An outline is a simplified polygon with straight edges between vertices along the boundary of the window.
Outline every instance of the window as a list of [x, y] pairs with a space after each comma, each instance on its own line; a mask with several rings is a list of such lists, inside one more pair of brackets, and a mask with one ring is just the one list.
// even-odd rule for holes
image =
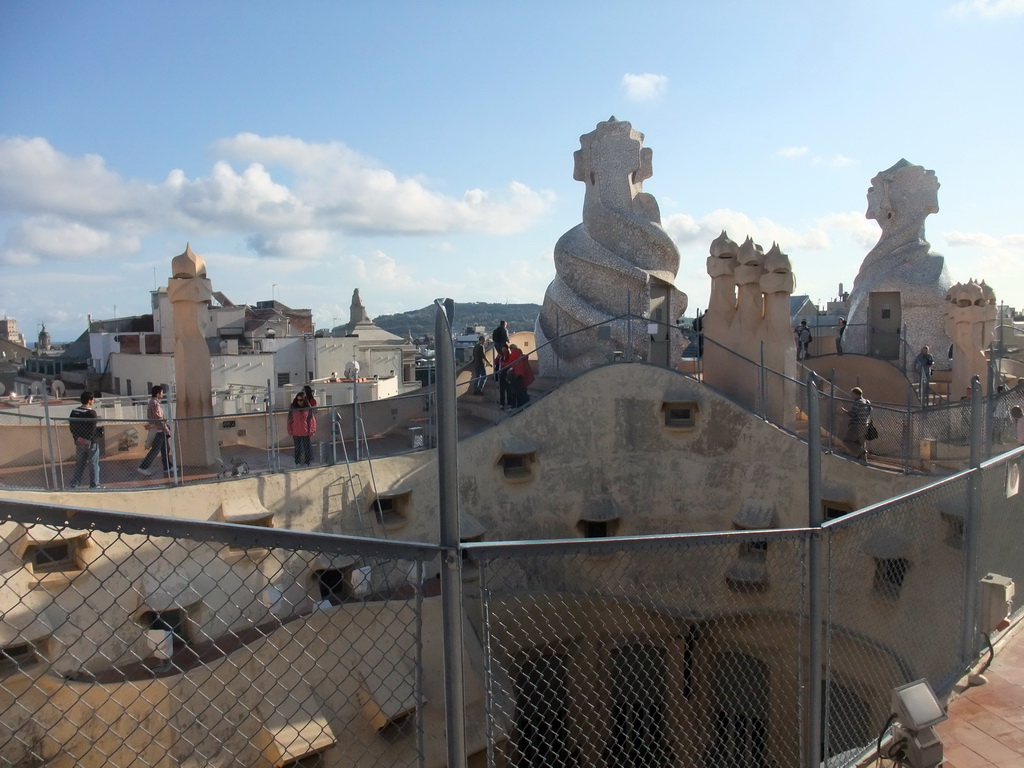
[[684, 402], [680, 401], [665, 401], [662, 405], [662, 409], [664, 416], [664, 427], [672, 429], [684, 429], [693, 428], [696, 424], [696, 415], [698, 410], [698, 406], [696, 402], [688, 401]]
[[963, 550], [965, 522], [963, 514], [947, 512], [940, 512], [943, 521], [945, 529], [944, 543], [955, 550]]
[[375, 514], [377, 521], [386, 528], [395, 528], [404, 525], [408, 519], [411, 500], [411, 492], [384, 495], [378, 494], [371, 505], [371, 511]]
[[144, 611], [139, 617], [138, 622], [147, 630], [156, 630], [168, 632], [172, 634], [173, 651], [178, 651], [187, 645], [189, 637], [187, 611], [183, 608], [173, 608], [159, 611], [151, 610]]
[[132, 387], [132, 380], [127, 378], [126, 383], [126, 395], [130, 396], [133, 394]]
[[291, 376], [290, 373], [277, 373], [277, 383], [280, 388], [289, 384], [291, 380]]
[[503, 457], [502, 461], [503, 471], [507, 477], [518, 476], [528, 474], [528, 465], [526, 461], [526, 457], [522, 455], [509, 455]]
[[[764, 591], [769, 585], [769, 576], [767, 568], [767, 558], [769, 543], [767, 538], [745, 538], [739, 542], [736, 561], [730, 565], [725, 574], [727, 587], [737, 592], [751, 592]], [[740, 509], [733, 522], [733, 529], [740, 531], [756, 531], [777, 528], [777, 517], [774, 504], [752, 499], [743, 502]]]
[[514, 690], [514, 726], [511, 737], [512, 757], [511, 764], [525, 768], [542, 768], [546, 766], [562, 766], [570, 768], [580, 765], [580, 755], [571, 735], [570, 714], [569, 661], [564, 654], [548, 653], [543, 655], [520, 660], [513, 672]]
[[602, 753], [604, 765], [655, 766], [675, 765], [676, 757], [668, 734], [666, 682], [667, 676], [666, 649], [648, 644], [633, 644], [613, 649], [611, 653], [611, 731]]
[[352, 596], [351, 578], [352, 568], [344, 569], [331, 568], [316, 571], [314, 575], [321, 600], [326, 600], [336, 605], [341, 603]]
[[833, 520], [844, 516], [854, 511], [853, 505], [840, 501], [826, 499], [822, 499], [821, 503], [823, 520]]
[[899, 597], [904, 580], [910, 565], [909, 560], [902, 558], [875, 558], [874, 592], [881, 597], [894, 600]]
[[0, 647], [0, 674], [6, 674], [17, 669], [25, 668], [40, 661], [41, 657], [40, 651], [42, 651], [45, 644], [45, 639], [34, 642], [23, 642]]
[[84, 534], [73, 538], [56, 538], [50, 541], [33, 543], [26, 547], [23, 557], [23, 562], [29, 566], [34, 574], [41, 574], [82, 570], [83, 565], [79, 556], [79, 552], [88, 536]]
[[590, 539], [597, 538], [604, 538], [614, 536], [617, 528], [618, 520], [580, 520], [577, 525], [577, 528], [582, 537]]
[[755, 540], [744, 543], [740, 545], [740, 556], [764, 561], [768, 550], [768, 540]]
[[504, 477], [511, 480], [522, 480], [529, 479], [532, 475], [532, 468], [533, 454], [504, 454], [501, 459], [501, 464]]

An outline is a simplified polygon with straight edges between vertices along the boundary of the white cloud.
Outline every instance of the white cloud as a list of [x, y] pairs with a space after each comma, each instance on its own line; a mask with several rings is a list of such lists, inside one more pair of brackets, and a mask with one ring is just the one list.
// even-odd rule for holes
[[776, 156], [787, 158], [794, 158], [804, 156], [809, 153], [809, 148], [805, 146], [791, 146], [779, 149], [776, 153]]
[[[103, 159], [95, 155], [73, 158], [58, 152], [43, 138], [0, 137], [0, 213], [14, 214], [0, 258], [7, 264], [35, 264], [44, 259], [65, 260], [98, 252], [104, 243], [120, 252], [138, 250], [141, 236], [178, 229], [186, 238], [229, 233], [247, 239], [251, 247], [265, 257], [288, 254], [308, 259], [322, 257], [327, 251], [330, 232], [410, 234], [476, 232], [494, 235], [516, 234], [534, 223], [550, 209], [555, 196], [514, 181], [502, 190], [471, 189], [457, 197], [434, 192], [421, 178], [403, 178], [338, 142], [311, 143], [289, 137], [261, 137], [254, 134], [240, 134], [213, 144], [215, 160], [208, 175], [189, 179], [182, 170], [171, 170], [161, 183], [125, 179], [107, 168]], [[245, 163], [238, 171], [231, 161]]]
[[46, 215], [28, 217], [17, 222], [6, 231], [5, 241], [0, 251], [0, 263], [12, 266], [33, 266], [56, 261], [78, 261], [99, 257], [121, 257], [136, 252], [140, 245], [138, 238], [112, 230], [104, 231], [81, 222], [66, 219], [59, 216]]
[[825, 160], [826, 163], [834, 167], [844, 167], [855, 164], [855, 160], [841, 154], [837, 154]]
[[649, 73], [641, 74], [631, 74], [627, 73], [623, 77], [621, 82], [629, 99], [636, 101], [650, 101], [662, 95], [667, 89], [669, 80], [667, 76]]
[[246, 241], [251, 250], [261, 257], [284, 258], [291, 258], [303, 260], [318, 260], [327, 254], [332, 242], [331, 234], [324, 230], [310, 229], [289, 231], [278, 233], [260, 233], [250, 236]]
[[855, 243], [866, 251], [878, 243], [881, 231], [876, 221], [867, 219], [863, 212], [832, 213], [817, 220], [817, 225], [828, 231], [835, 231], [849, 236]]
[[976, 16], [987, 19], [1007, 18], [1024, 15], [1024, 0], [962, 0], [949, 7], [948, 12], [952, 15], [959, 17]]
[[339, 142], [314, 144], [290, 137], [262, 137], [252, 134], [241, 134], [214, 144], [215, 151], [231, 157], [286, 170], [295, 176], [294, 195], [311, 208], [313, 219], [318, 226], [342, 228], [357, 232], [441, 233], [445, 232], [476, 231], [492, 234], [509, 234], [521, 231], [545, 213], [554, 199], [550, 193], [534, 191], [522, 183], [512, 181], [500, 195], [477, 189], [469, 189], [459, 198], [441, 195], [428, 189], [421, 178], [401, 178]]
[[801, 231], [782, 226], [766, 218], [755, 220], [744, 214], [727, 209], [718, 209], [698, 219], [685, 214], [676, 214], [666, 218], [662, 224], [671, 237], [680, 245], [703, 244], [706, 249], [724, 229], [737, 244], [749, 236], [766, 249], [775, 241], [784, 251], [795, 250], [824, 250], [830, 247], [830, 240], [824, 228], [817, 226]]
[[983, 233], [974, 233], [955, 231], [943, 233], [942, 237], [952, 247], [963, 246], [976, 246], [993, 249], [1008, 249], [1024, 247], [1024, 234], [1007, 235], [999, 238]]
[[[837, 153], [831, 156], [816, 154], [811, 157], [811, 162], [817, 165], [825, 165], [833, 167], [842, 167], [854, 164], [855, 160], [844, 155]], [[810, 148], [805, 146], [787, 146], [776, 151], [775, 156], [787, 159], [794, 159], [803, 157], [807, 157], [810, 153]]]

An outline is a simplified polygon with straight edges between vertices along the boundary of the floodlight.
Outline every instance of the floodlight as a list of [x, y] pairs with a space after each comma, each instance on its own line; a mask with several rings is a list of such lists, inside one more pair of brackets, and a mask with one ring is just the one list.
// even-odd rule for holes
[[902, 725], [911, 730], [921, 730], [935, 725], [946, 720], [947, 716], [926, 678], [894, 688], [892, 695], [892, 713]]
[[897, 722], [894, 731], [894, 744], [890, 749], [890, 755], [895, 747], [911, 768], [933, 768], [943, 762], [943, 746], [933, 730], [933, 726], [947, 719], [947, 715], [934, 693], [927, 679], [921, 679], [895, 688], [892, 693], [891, 709], [893, 717]]

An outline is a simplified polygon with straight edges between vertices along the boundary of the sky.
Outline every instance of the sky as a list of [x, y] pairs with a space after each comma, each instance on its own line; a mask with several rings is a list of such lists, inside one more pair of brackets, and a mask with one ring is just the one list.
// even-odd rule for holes
[[863, 257], [879, 238], [879, 225], [864, 216], [870, 179], [902, 158], [937, 172], [940, 210], [926, 221], [927, 240], [944, 257], [953, 282], [986, 279], [1002, 302], [1024, 308], [1024, 141], [1024, 0], [804, 0], [630, 3], [451, 0], [365, 3], [178, 0], [172, 3], [102, 0], [4, 0], [0, 5], [0, 308], [32, 342], [44, 322], [56, 342], [76, 339], [94, 320], [148, 313], [151, 291], [170, 277], [170, 261], [188, 245], [205, 259], [212, 286], [237, 304], [273, 299], [312, 311], [317, 328], [346, 322], [355, 287], [371, 316], [418, 309], [443, 296], [462, 302], [540, 302], [555, 273], [552, 251], [559, 236], [582, 221], [583, 185], [571, 178], [580, 136], [611, 116], [630, 122], [653, 151], [653, 176], [644, 182], [682, 255], [676, 285], [689, 295], [689, 314], [706, 307], [711, 284], [704, 265], [710, 243], [724, 228], [737, 243], [750, 235], [767, 250], [774, 241], [791, 257], [798, 292], [822, 303], [851, 288]]

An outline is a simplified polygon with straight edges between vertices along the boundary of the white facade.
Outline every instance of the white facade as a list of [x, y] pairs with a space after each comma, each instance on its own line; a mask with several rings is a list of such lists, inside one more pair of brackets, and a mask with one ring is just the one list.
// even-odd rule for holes
[[[115, 353], [111, 355], [114, 394], [129, 395], [140, 397], [148, 395], [154, 384], [170, 385], [174, 380], [173, 364], [174, 360], [173, 354], [149, 355]], [[265, 391], [268, 380], [274, 385], [274, 355], [270, 353], [248, 355], [211, 355], [212, 388], [215, 394], [231, 391], [256, 390]], [[259, 398], [261, 407], [263, 398]]]

